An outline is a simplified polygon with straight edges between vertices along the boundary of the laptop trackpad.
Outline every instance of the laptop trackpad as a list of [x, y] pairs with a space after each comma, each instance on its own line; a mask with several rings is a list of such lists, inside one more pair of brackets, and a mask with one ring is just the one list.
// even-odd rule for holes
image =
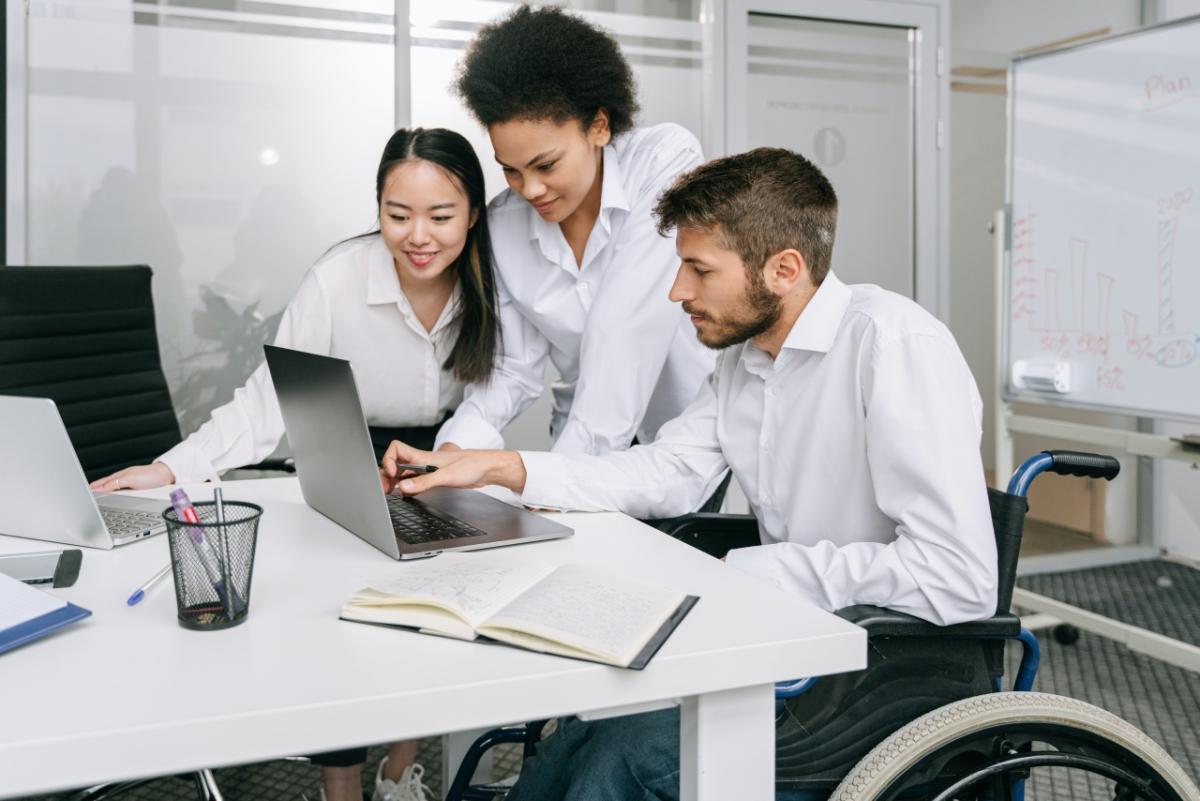
[[477, 491], [440, 488], [434, 488], [418, 496], [421, 501], [432, 508], [442, 511], [492, 535], [505, 538], [529, 536], [544, 533], [561, 531], [564, 527], [540, 516], [510, 505]]

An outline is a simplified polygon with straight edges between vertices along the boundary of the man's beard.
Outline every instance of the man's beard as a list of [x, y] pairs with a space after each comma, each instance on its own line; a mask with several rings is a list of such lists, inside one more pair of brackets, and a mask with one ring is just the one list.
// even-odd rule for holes
[[700, 342], [711, 349], [718, 350], [742, 343], [767, 331], [778, 321], [782, 310], [782, 300], [772, 293], [758, 275], [750, 280], [738, 308], [732, 314], [718, 318], [707, 314], [698, 314], [684, 302], [683, 310], [690, 315], [699, 316], [708, 321], [709, 327], [707, 333], [697, 326], [696, 333]]

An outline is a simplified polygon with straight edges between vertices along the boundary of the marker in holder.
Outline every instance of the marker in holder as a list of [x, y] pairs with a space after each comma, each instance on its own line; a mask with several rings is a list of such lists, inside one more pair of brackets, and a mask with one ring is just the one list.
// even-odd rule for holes
[[189, 503], [184, 495], [181, 503], [173, 496], [174, 506], [164, 510], [176, 593], [179, 624], [185, 628], [201, 630], [223, 629], [240, 624], [248, 615], [249, 595], [258, 523], [263, 511], [257, 504], [225, 500], [219, 516], [215, 502]]

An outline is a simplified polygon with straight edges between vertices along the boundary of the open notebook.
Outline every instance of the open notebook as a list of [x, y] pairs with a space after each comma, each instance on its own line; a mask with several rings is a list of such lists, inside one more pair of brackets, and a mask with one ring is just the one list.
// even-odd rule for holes
[[678, 591], [639, 582], [580, 565], [550, 566], [496, 552], [445, 554], [430, 560], [404, 566], [391, 576], [369, 583], [342, 606], [341, 618], [352, 621], [396, 626], [467, 640], [482, 638], [531, 650], [635, 669], [643, 669], [698, 599]]
[[4, 574], [0, 574], [0, 653], [13, 649], [90, 615], [90, 611], [61, 600], [52, 595]]

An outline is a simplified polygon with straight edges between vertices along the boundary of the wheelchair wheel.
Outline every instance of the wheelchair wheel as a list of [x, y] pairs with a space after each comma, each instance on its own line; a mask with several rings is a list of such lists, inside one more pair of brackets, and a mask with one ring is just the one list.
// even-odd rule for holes
[[1113, 782], [1117, 788], [1109, 797], [1126, 801], [1196, 801], [1200, 793], [1181, 767], [1157, 744], [1133, 725], [1099, 708], [1074, 699], [1042, 693], [1004, 692], [973, 697], [938, 708], [889, 736], [857, 764], [837, 787], [829, 801], [880, 801], [916, 797], [938, 801], [1012, 798], [1007, 783], [1028, 776], [1031, 770], [1053, 767], [1082, 770]]

